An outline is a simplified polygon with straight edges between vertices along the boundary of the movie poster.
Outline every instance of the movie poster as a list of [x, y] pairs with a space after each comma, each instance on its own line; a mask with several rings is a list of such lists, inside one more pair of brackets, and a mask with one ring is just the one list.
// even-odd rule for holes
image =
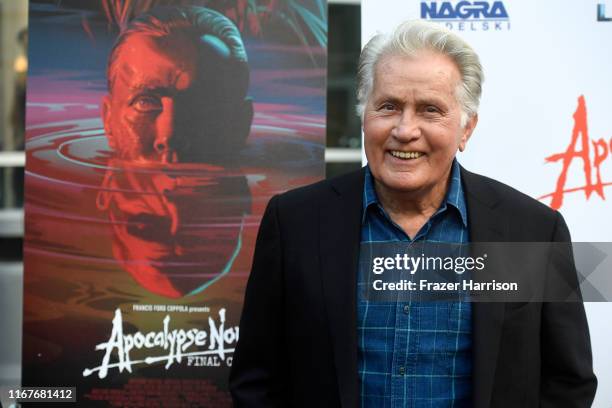
[[26, 220], [24, 290], [23, 386], [76, 386], [77, 407], [196, 407], [229, 407], [227, 379], [239, 333], [238, 324], [258, 227], [270, 196], [321, 179], [324, 174], [327, 7], [323, 0], [278, 1], [270, 0], [201, 1], [111, 0], [69, 1], [31, 0], [29, 19], [29, 68], [27, 106]]

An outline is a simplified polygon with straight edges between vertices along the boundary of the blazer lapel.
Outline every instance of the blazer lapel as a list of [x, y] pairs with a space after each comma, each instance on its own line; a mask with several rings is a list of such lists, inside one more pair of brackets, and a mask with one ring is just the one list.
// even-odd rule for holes
[[[492, 303], [473, 302], [472, 307], [472, 326], [473, 340], [472, 349], [473, 371], [472, 380], [473, 404], [474, 408], [489, 408], [491, 396], [494, 383], [495, 373], [504, 316], [505, 304], [500, 302]], [[474, 246], [479, 242], [503, 242], [507, 236], [507, 225], [503, 217], [495, 208], [499, 203], [499, 198], [482, 178], [466, 171], [462, 167], [461, 175], [467, 203], [470, 239]]]
[[357, 343], [356, 308], [356, 280], [359, 252], [364, 173], [363, 169], [358, 172], [351, 173], [332, 182], [332, 189], [328, 192], [331, 195], [324, 208], [319, 207], [320, 245], [319, 250], [322, 285], [331, 336], [340, 397], [343, 407], [356, 407], [358, 402]]

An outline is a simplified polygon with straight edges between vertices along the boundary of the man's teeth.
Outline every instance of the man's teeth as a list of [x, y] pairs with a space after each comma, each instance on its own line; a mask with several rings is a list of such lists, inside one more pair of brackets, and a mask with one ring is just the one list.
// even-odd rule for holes
[[415, 159], [420, 157], [424, 154], [420, 152], [411, 152], [395, 151], [391, 151], [391, 154], [395, 157], [402, 159]]

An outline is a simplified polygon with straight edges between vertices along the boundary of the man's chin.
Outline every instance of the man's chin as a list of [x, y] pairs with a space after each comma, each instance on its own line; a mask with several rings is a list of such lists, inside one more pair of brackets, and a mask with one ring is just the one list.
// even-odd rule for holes
[[383, 173], [382, 177], [376, 179], [378, 185], [389, 191], [396, 192], [403, 192], [407, 193], [412, 192], [417, 192], [422, 190], [427, 186], [423, 176], [415, 172], [397, 172], [387, 171]]

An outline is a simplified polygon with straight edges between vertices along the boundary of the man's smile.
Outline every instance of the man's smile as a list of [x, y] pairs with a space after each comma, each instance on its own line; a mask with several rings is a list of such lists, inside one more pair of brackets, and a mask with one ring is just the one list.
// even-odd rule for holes
[[397, 158], [404, 160], [409, 160], [416, 159], [424, 155], [424, 153], [416, 151], [408, 151], [392, 150], [388, 152], [394, 157]]

